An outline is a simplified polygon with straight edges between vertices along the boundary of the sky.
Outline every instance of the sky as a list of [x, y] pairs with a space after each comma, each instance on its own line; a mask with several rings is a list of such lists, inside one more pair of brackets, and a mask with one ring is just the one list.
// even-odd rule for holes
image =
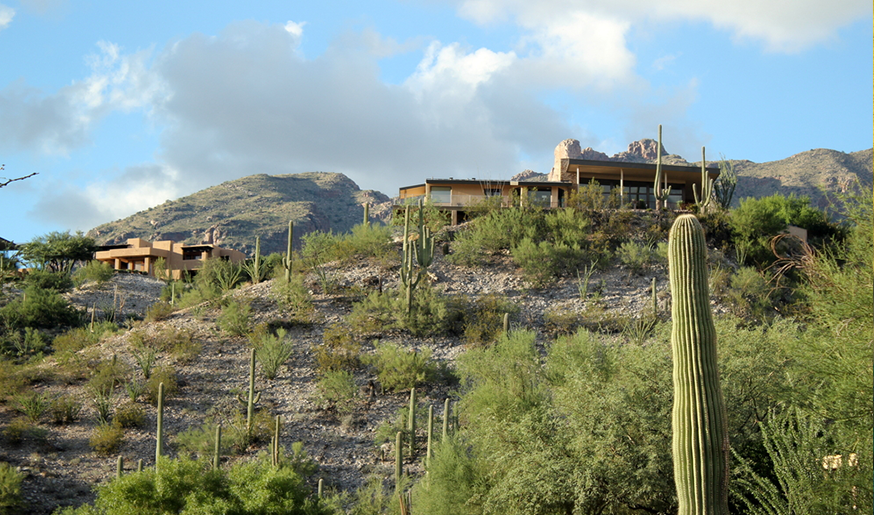
[[557, 143], [569, 138], [610, 155], [626, 150], [629, 142], [654, 137], [662, 123], [665, 150], [696, 162], [704, 145], [709, 157], [771, 162], [818, 147], [850, 152], [872, 148], [872, 2], [868, 0], [659, 0], [422, 0], [211, 2], [147, 1], [0, 0], [0, 161], [5, 179], [39, 174], [0, 188], [0, 237], [23, 243], [50, 231], [84, 230], [232, 179], [260, 173], [340, 172], [364, 188], [396, 196], [399, 188], [433, 178], [507, 179], [526, 169], [548, 174]]

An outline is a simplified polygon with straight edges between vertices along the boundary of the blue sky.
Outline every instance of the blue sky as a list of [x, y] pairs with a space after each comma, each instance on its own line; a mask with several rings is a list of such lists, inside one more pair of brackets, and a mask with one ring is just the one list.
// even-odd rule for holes
[[121, 2], [48, 0], [0, 1], [0, 158], [6, 178], [40, 174], [0, 189], [0, 236], [20, 243], [52, 230], [84, 230], [224, 181], [257, 173], [275, 174], [320, 171], [345, 173], [363, 188], [396, 195], [397, 188], [433, 177], [505, 179], [525, 169], [548, 173], [555, 145], [567, 137], [611, 155], [625, 150], [630, 142], [655, 136], [663, 123], [665, 148], [694, 162], [705, 144], [709, 157], [772, 161], [817, 147], [853, 152], [872, 147], [872, 3], [866, 0], [735, 0], [586, 0], [425, 0], [350, 2]]

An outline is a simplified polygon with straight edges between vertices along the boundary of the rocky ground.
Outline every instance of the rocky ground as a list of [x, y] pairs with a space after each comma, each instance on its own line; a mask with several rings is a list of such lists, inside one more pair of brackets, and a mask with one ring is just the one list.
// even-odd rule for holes
[[[261, 405], [284, 420], [281, 443], [289, 449], [292, 442], [303, 441], [306, 451], [320, 466], [318, 474], [331, 488], [354, 489], [370, 474], [379, 474], [387, 478], [393, 475], [393, 458], [373, 442], [378, 425], [393, 418], [407, 402], [406, 394], [378, 394], [372, 399], [363, 398], [350, 416], [340, 416], [317, 402], [313, 345], [320, 343], [326, 326], [351, 312], [351, 303], [347, 297], [320, 295], [314, 278], [310, 278], [318, 322], [307, 328], [296, 327], [290, 331], [295, 345], [293, 357], [273, 382], [258, 378], [256, 387], [262, 391]], [[117, 456], [98, 456], [87, 443], [96, 425], [96, 413], [83, 381], [46, 380], [34, 389], [48, 394], [71, 394], [85, 404], [79, 421], [65, 426], [50, 425], [45, 416], [41, 426], [49, 432], [44, 440], [0, 447], [0, 460], [13, 464], [26, 474], [23, 487], [28, 513], [45, 514], [60, 505], [76, 505], [94, 500], [93, 487], [114, 476]], [[173, 313], [168, 319], [156, 323], [132, 322], [135, 331], [148, 335], [170, 327], [188, 331], [203, 347], [197, 358], [188, 363], [176, 363], [171, 356], [160, 355], [159, 363], [174, 364], [179, 374], [179, 394], [165, 403], [165, 430], [169, 444], [166, 454], [175, 455], [174, 435], [197, 426], [222, 407], [237, 406], [236, 393], [247, 388], [249, 344], [246, 338], [229, 336], [216, 327], [217, 310], [195, 307]], [[471, 269], [453, 266], [438, 256], [430, 270], [433, 284], [447, 294], [476, 296], [494, 292], [521, 306], [519, 325], [540, 330], [546, 309], [582, 311], [577, 278], [564, 278], [552, 287], [540, 290], [529, 289], [508, 257], [498, 257], [488, 269]], [[650, 281], [656, 276], [661, 310], [667, 310], [667, 275], [664, 267], [657, 267], [640, 276], [619, 268], [592, 275], [590, 291], [596, 290], [606, 311], [634, 317], [651, 309]], [[71, 300], [82, 307], [119, 310], [123, 317], [141, 317], [148, 306], [157, 301], [164, 283], [138, 275], [120, 274], [102, 287], [88, 286], [70, 293]], [[154, 464], [156, 408], [141, 401], [148, 417], [142, 429], [127, 429], [120, 451], [127, 472], [142, 458], [146, 467]], [[382, 339], [413, 348], [430, 348], [433, 359], [451, 364], [464, 349], [462, 340], [449, 337], [421, 338], [397, 335]], [[281, 320], [285, 315], [271, 297], [271, 281], [236, 289], [232, 295], [252, 301], [254, 322]], [[382, 275], [384, 288], [395, 288], [397, 272], [384, 272], [367, 264], [329, 271], [341, 286], [363, 285]], [[140, 373], [130, 351], [130, 330], [103, 340], [96, 349], [82, 351], [104, 359], [114, 355]], [[451, 386], [431, 384], [418, 390], [420, 402], [433, 405], [438, 416]], [[17, 415], [9, 404], [0, 408], [0, 426], [5, 426]], [[355, 378], [363, 388], [375, 376], [363, 369]], [[266, 443], [250, 448], [245, 455], [225, 459], [242, 459], [266, 448]], [[47, 378], [59, 365], [50, 357], [44, 363]], [[120, 388], [115, 403], [121, 404], [126, 396]]]

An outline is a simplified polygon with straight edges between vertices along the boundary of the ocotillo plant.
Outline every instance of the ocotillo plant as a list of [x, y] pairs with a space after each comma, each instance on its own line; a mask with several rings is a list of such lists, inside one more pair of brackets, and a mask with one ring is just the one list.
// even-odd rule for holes
[[156, 440], [156, 457], [155, 464], [156, 470], [159, 466], [159, 462], [162, 454], [163, 434], [163, 415], [164, 393], [164, 385], [161, 381], [158, 388], [157, 417]]
[[415, 388], [412, 388], [410, 393], [408, 422], [409, 444], [409, 450], [411, 459], [415, 457], [416, 422], [416, 392]]
[[692, 185], [693, 193], [699, 212], [701, 212], [710, 204], [713, 194], [713, 182], [707, 173], [706, 168], [705, 147], [702, 145], [702, 165], [701, 163], [702, 179], [701, 188], [702, 194], [700, 200], [699, 198], [695, 184]]
[[674, 474], [678, 497], [680, 515], [727, 514], [728, 474], [728, 447], [727, 424], [717, 366], [715, 330], [710, 309], [705, 239], [702, 227], [694, 215], [682, 215], [675, 220], [669, 235], [669, 273], [672, 296], [672, 335], [674, 402], [672, 414]]
[[286, 256], [284, 257], [282, 262], [285, 272], [285, 281], [289, 282], [291, 277], [293, 261], [292, 247], [293, 239], [293, 221], [289, 221], [288, 227], [287, 248]]
[[656, 173], [653, 190], [656, 204], [654, 208], [659, 209], [659, 202], [664, 202], [664, 207], [667, 208], [667, 202], [670, 192], [670, 188], [663, 188], [662, 181], [662, 174], [663, 176], [661, 159], [662, 155], [661, 151], [662, 147], [662, 125], [660, 124], [658, 128], [657, 156]]

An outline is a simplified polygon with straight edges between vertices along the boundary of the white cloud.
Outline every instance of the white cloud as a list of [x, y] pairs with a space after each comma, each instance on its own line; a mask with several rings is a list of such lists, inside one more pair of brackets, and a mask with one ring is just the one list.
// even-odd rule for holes
[[163, 94], [163, 86], [158, 78], [148, 70], [147, 63], [151, 51], [144, 51], [125, 56], [117, 45], [100, 41], [98, 45], [99, 52], [85, 57], [92, 74], [50, 94], [30, 86], [22, 80], [12, 82], [0, 91], [0, 118], [6, 121], [0, 125], [0, 150], [22, 150], [51, 155], [68, 155], [70, 151], [89, 143], [91, 129], [112, 110], [128, 111], [139, 108], [148, 108], [154, 98]]
[[2, 4], [0, 4], [0, 31], [6, 28], [10, 25], [15, 14], [15, 10], [12, 8]]
[[571, 0], [542, 0], [535, 2], [520, 0], [461, 0], [457, 2], [459, 15], [480, 24], [491, 24], [511, 21], [530, 30], [536, 25], [552, 33], [555, 20], [574, 17], [581, 14], [601, 19], [611, 19], [623, 22], [704, 20], [718, 28], [731, 31], [738, 39], [760, 41], [770, 51], [795, 52], [834, 38], [841, 27], [858, 20], [871, 18], [872, 4], [864, 0], [847, 0], [839, 2], [824, 2], [820, 0], [738, 0], [731, 2], [720, 0], [664, 0], [657, 2], [646, 0], [590, 0], [584, 3]]
[[290, 34], [296, 38], [301, 38], [303, 33], [303, 28], [306, 22], [299, 22], [299, 23], [289, 20], [285, 25], [285, 30]]

